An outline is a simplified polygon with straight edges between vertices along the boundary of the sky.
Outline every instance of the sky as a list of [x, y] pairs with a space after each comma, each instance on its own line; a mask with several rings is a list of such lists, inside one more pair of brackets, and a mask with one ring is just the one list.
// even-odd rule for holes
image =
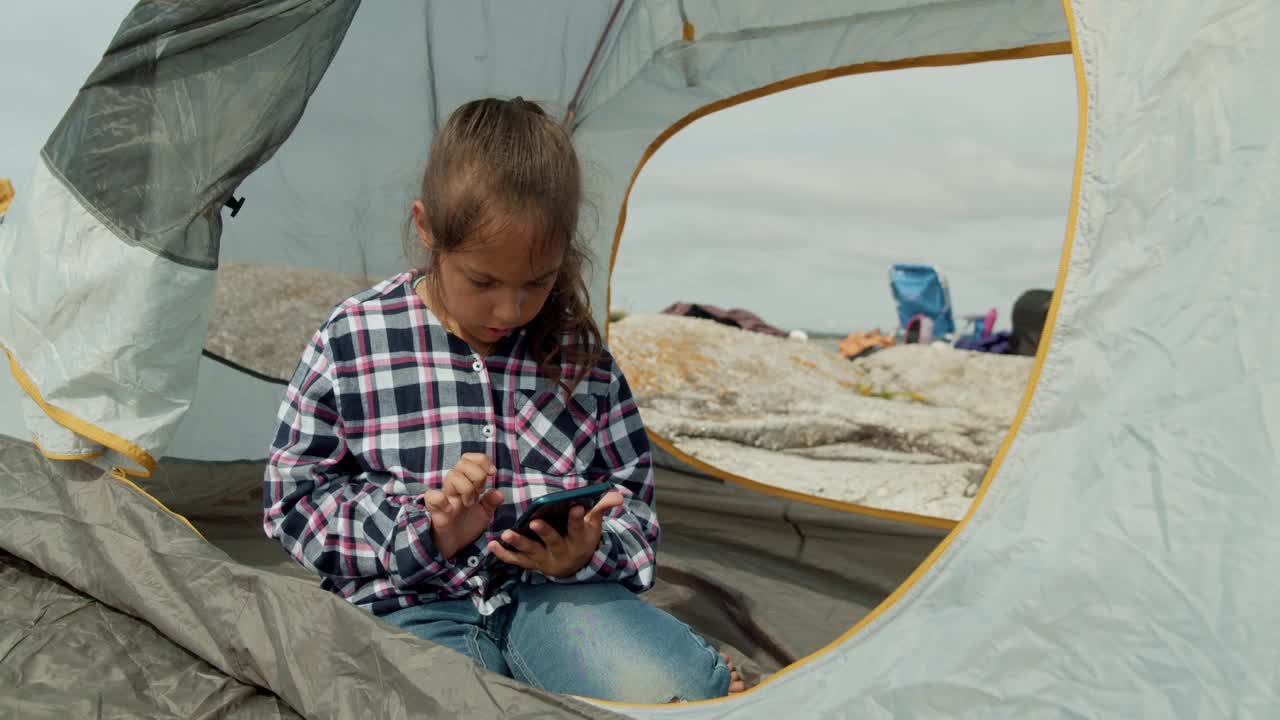
[[[97, 64], [120, 22], [134, 4], [134, 0], [45, 0], [41, 2], [10, 2], [6, 1], [0, 15], [0, 175], [15, 179], [21, 196], [34, 164], [34, 158], [75, 96], [80, 85]], [[71, 16], [76, 18], [73, 26], [67, 21]]]
[[926, 262], [941, 269], [949, 281], [957, 315], [982, 313], [995, 306], [1005, 327], [1012, 304], [1023, 289], [1054, 286], [1064, 236], [1074, 164], [1077, 108], [1070, 55], [947, 68], [912, 69], [840, 78], [763, 98], [702, 118], [670, 139], [645, 166], [633, 190], [613, 278], [613, 306], [636, 312], [655, 312], [677, 300], [748, 308], [777, 326], [835, 333], [897, 325], [887, 272], [894, 262]]
[[[853, 76], [790, 90], [707, 116], [672, 137], [646, 165], [632, 193], [613, 283], [614, 307], [651, 313], [680, 300], [751, 309], [775, 325], [834, 333], [897, 324], [886, 276], [894, 262], [925, 262], [939, 267], [948, 278], [957, 314], [981, 313], [995, 306], [1005, 327], [1012, 302], [1028, 287], [1053, 287], [1064, 233], [1075, 150], [1076, 102], [1071, 57], [1055, 57], [946, 68], [924, 68]], [[0, 67], [8, 67], [0, 113], [0, 173], [23, 181], [34, 156], [134, 0], [105, 0], [87, 5], [64, 1], [19, 4], [21, 22], [0, 23]], [[15, 71], [30, 66], [30, 45], [63, 37], [57, 52], [41, 52], [39, 72]], [[76, 33], [57, 33], [71, 3], [79, 9]]]

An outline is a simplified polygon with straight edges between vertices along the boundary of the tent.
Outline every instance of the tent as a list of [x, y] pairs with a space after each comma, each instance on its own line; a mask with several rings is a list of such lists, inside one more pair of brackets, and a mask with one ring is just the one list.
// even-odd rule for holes
[[12, 183], [8, 178], [0, 178], [0, 222], [2, 222], [3, 218], [12, 202], [14, 194]]
[[[1264, 0], [1151, 1], [871, 0], [836, 2], [378, 3], [341, 0], [142, 2], [118, 22], [104, 54], [30, 156], [31, 169], [0, 232], [0, 337], [10, 368], [0, 398], [0, 714], [17, 716], [278, 717], [817, 717], [1275, 716], [1280, 709], [1280, 610], [1276, 607], [1280, 496], [1276, 433], [1280, 417], [1280, 323], [1272, 309], [1280, 257], [1280, 148], [1273, 132], [1280, 9]], [[826, 502], [724, 476], [654, 439], [670, 455], [658, 479], [664, 573], [654, 599], [754, 664], [765, 681], [740, 697], [676, 706], [627, 706], [549, 695], [482, 672], [325, 594], [254, 532], [263, 447], [281, 389], [273, 377], [204, 347], [220, 269], [236, 263], [376, 275], [399, 263], [393, 241], [431, 128], [468, 97], [518, 94], [551, 102], [567, 120], [598, 187], [594, 251], [610, 262], [625, 222], [627, 190], [648, 157], [681, 128], [711, 112], [804, 83], [852, 74], [1073, 53], [1080, 115], [1076, 172], [1057, 285], [1024, 404], [970, 511], [959, 524]], [[607, 307], [609, 262], [602, 262], [590, 285], [602, 322]]]

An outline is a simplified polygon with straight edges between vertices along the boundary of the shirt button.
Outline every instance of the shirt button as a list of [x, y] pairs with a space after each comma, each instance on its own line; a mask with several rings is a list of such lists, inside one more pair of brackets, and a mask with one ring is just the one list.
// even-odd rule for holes
[[477, 567], [480, 563], [480, 557], [473, 555], [467, 558], [466, 563], [468, 567], [473, 568]]
[[482, 433], [484, 437], [488, 438], [492, 437], [494, 433], [494, 429], [492, 425], [485, 425], [482, 429]]
[[480, 360], [476, 360], [472, 365], [474, 372], [481, 372], [484, 368], [484, 364]]

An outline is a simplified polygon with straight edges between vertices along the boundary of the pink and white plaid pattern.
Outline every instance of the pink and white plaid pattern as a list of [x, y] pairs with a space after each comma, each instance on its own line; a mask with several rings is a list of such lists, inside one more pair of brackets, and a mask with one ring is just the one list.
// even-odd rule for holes
[[[653, 586], [656, 571], [655, 548], [661, 535], [655, 511], [650, 449], [639, 412], [623, 375], [608, 352], [567, 401], [556, 384], [538, 374], [536, 364], [526, 355], [523, 331], [504, 340], [487, 359], [476, 356], [462, 340], [448, 333], [411, 288], [417, 273], [401, 273], [341, 303], [313, 336], [285, 392], [265, 474], [264, 528], [298, 562], [322, 576], [322, 586], [379, 615], [431, 600], [469, 598], [486, 614], [510, 601], [508, 591], [515, 582], [545, 583], [549, 578], [488, 560], [487, 543], [513, 524], [534, 497], [595, 482], [612, 482], [627, 500], [607, 517], [601, 545], [583, 571], [557, 582], [615, 581], [639, 593]], [[495, 485], [507, 498], [484, 535], [448, 561], [440, 556], [430, 538], [431, 519], [421, 498], [428, 489], [440, 487], [446, 472], [468, 452], [485, 453], [497, 466]]]

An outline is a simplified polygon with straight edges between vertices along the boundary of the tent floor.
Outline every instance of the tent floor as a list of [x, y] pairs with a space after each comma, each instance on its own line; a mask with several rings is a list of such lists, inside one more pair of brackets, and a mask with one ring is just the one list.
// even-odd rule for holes
[[[310, 666], [341, 666], [355, 658], [334, 657], [327, 637], [309, 638], [299, 607], [339, 617], [366, 643], [362, 656], [433, 668], [447, 652], [369, 618], [319, 589], [318, 582], [262, 533], [259, 515], [261, 463], [202, 464], [170, 461], [142, 488], [193, 523], [207, 543], [126, 484], [85, 464], [46, 461], [31, 444], [0, 437], [0, 648], [0, 714], [18, 717], [65, 716], [96, 716], [292, 718], [283, 700], [218, 670], [229, 662], [240, 677], [277, 677], [290, 701], [316, 678], [280, 666], [280, 660], [308, 653]], [[662, 533], [658, 584], [642, 597], [678, 617], [732, 657], [751, 685], [832, 642], [887, 597], [936, 545], [943, 533], [771, 496], [706, 478], [660, 469], [657, 482]], [[529, 690], [466, 674], [458, 664], [446, 674], [509, 697]], [[534, 701], [575, 715], [580, 706], [548, 696]], [[405, 701], [430, 689], [411, 686]], [[200, 658], [217, 658], [217, 667]]]

